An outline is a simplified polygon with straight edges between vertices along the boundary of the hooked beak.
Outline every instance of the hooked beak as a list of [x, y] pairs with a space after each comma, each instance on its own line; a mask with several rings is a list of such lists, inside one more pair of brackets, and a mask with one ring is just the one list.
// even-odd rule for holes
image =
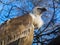
[[45, 8], [37, 8], [37, 10], [38, 10], [42, 13], [48, 10]]

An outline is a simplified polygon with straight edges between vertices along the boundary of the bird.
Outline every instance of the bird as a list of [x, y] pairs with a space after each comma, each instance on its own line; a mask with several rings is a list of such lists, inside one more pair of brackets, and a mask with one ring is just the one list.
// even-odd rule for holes
[[35, 6], [37, 7], [34, 7], [31, 13], [25, 14], [21, 16], [19, 16], [15, 18], [10, 19], [2, 24], [0, 26], [0, 45], [8, 45], [13, 42], [18, 40], [18, 45], [32, 45], [33, 39], [34, 30], [37, 29], [41, 28], [44, 23], [41, 17], [43, 12], [45, 12], [47, 9], [43, 7]]

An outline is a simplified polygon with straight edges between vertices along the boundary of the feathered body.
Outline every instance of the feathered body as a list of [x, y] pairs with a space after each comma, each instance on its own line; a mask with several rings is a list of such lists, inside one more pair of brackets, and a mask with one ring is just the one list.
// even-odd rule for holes
[[[33, 33], [34, 33], [34, 30], [36, 27], [37, 29], [40, 28], [43, 25], [43, 20], [41, 19], [41, 12], [40, 13], [38, 13], [39, 11], [37, 10], [37, 8], [34, 8], [34, 11], [36, 11], [35, 13], [24, 14], [26, 15], [20, 16], [16, 18], [13, 18], [13, 19], [9, 20], [2, 25], [0, 26], [0, 45], [6, 45], [11, 43], [19, 39], [18, 45], [32, 45], [32, 41], [33, 41]], [[36, 10], [35, 9], [36, 9]], [[40, 14], [40, 15], [39, 15]]]

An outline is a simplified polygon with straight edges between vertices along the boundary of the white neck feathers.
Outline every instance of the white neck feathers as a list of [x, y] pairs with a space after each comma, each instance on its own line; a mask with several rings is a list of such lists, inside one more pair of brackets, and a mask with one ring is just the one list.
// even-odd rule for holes
[[43, 21], [41, 17], [42, 16], [37, 15], [35, 16], [34, 14], [30, 13], [31, 16], [35, 24], [37, 24], [37, 27], [39, 28], [43, 25]]

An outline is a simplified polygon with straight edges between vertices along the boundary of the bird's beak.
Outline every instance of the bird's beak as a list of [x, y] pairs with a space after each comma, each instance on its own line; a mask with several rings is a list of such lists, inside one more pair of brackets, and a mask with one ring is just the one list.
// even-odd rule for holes
[[42, 13], [48, 10], [45, 8], [37, 8], [37, 10], [38, 10]]

